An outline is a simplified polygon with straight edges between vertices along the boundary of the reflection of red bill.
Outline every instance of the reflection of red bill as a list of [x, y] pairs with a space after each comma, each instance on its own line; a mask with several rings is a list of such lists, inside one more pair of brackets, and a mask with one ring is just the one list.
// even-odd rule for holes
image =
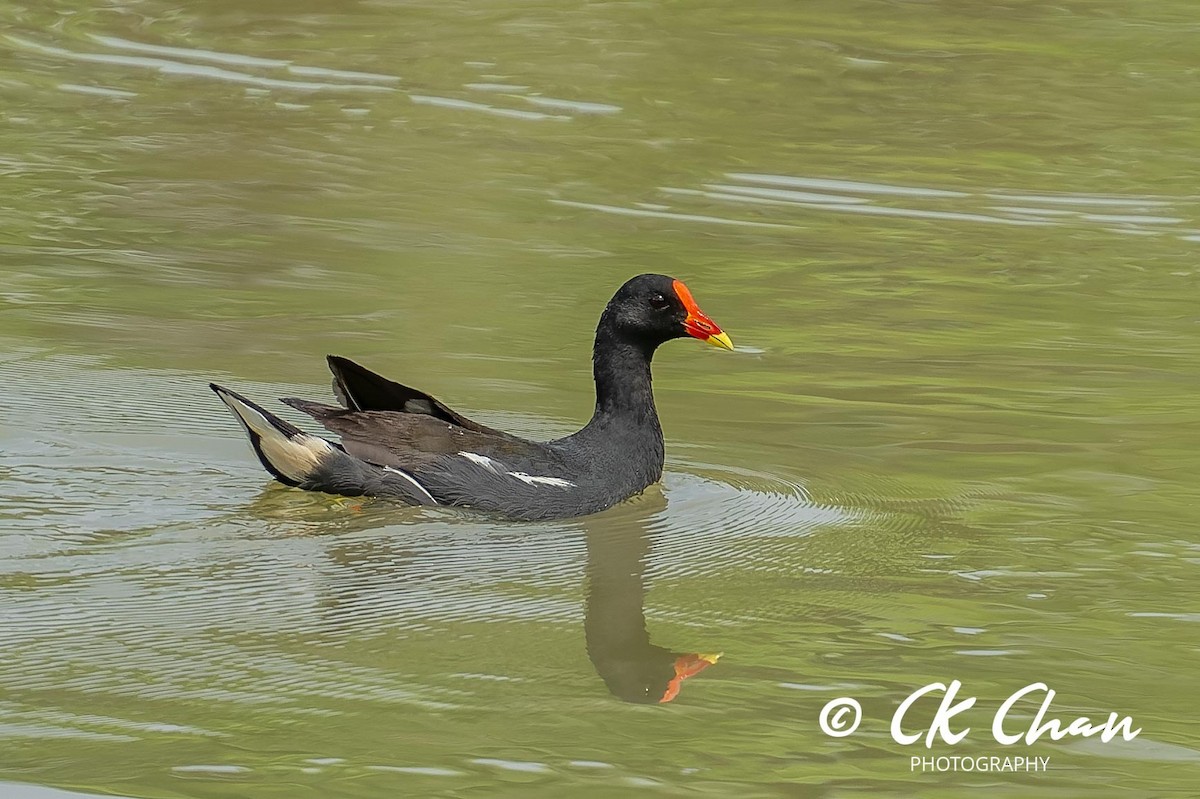
[[665, 703], [672, 701], [678, 694], [683, 680], [695, 675], [717, 662], [723, 653], [714, 654], [685, 654], [677, 658], [674, 664], [675, 676], [669, 683], [659, 703]]

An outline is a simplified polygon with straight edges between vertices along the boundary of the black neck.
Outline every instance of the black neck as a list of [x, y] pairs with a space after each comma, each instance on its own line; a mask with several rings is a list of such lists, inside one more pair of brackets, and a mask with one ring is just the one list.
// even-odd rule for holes
[[580, 431], [564, 440], [591, 452], [590, 464], [605, 472], [604, 480], [618, 486], [625, 495], [639, 492], [660, 479], [664, 461], [664, 443], [652, 393], [650, 363], [656, 345], [625, 337], [609, 323], [607, 314], [602, 317], [597, 332], [593, 356], [596, 397], [595, 411], [590, 421]]
[[596, 404], [592, 423], [618, 418], [658, 428], [658, 421], [652, 390], [651, 363], [654, 347], [644, 343], [627, 340], [611, 330], [603, 318], [598, 328], [593, 353], [593, 369], [596, 388]]

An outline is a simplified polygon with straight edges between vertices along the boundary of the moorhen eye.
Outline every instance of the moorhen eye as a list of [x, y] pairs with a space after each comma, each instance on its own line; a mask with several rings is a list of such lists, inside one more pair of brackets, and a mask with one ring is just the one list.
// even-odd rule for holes
[[650, 297], [649, 302], [652, 307], [657, 310], [662, 310], [668, 307], [670, 303], [662, 294], [655, 294]]

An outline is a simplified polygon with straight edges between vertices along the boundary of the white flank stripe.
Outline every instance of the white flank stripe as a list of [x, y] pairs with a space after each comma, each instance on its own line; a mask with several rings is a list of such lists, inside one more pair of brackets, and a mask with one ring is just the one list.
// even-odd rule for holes
[[[505, 471], [503, 474], [517, 479], [529, 485], [545, 485], [563, 488], [577, 487], [575, 483], [561, 478], [540, 476], [533, 476], [523, 472]], [[489, 457], [461, 450], [457, 454], [476, 464], [481, 466], [495, 474], [500, 475], [503, 465], [497, 461]]]
[[417, 491], [422, 496], [428, 499], [431, 504], [435, 505], [439, 504], [433, 496], [411, 475], [401, 470], [391, 467], [384, 466], [384, 470], [402, 477], [406, 479]]
[[571, 481], [560, 478], [540, 476], [532, 476], [522, 472], [507, 472], [507, 474], [530, 485], [548, 485], [563, 488], [576, 487], [576, 484]]
[[494, 473], [499, 474], [501, 470], [501, 464], [494, 460], [486, 456], [460, 450], [457, 454], [476, 464], [485, 468]]

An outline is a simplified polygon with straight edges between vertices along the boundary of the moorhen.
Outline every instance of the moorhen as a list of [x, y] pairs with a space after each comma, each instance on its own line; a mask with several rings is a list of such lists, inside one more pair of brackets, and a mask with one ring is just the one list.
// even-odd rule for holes
[[240, 420], [262, 465], [283, 484], [341, 495], [390, 497], [414, 505], [440, 505], [470, 508], [522, 520], [565, 518], [598, 512], [640, 492], [660, 479], [664, 461], [664, 441], [653, 398], [650, 364], [657, 346], [668, 340], [689, 335], [730, 350], [731, 339], [699, 309], [685, 284], [664, 275], [644, 274], [626, 281], [605, 307], [597, 328], [593, 354], [596, 402], [593, 418], [576, 434], [548, 442], [535, 442], [492, 429], [464, 417], [427, 394], [389, 380], [341, 357], [328, 357], [335, 393], [344, 408], [289, 397], [281, 401], [311, 416], [342, 438], [339, 445], [308, 434], [227, 388], [209, 385]]

